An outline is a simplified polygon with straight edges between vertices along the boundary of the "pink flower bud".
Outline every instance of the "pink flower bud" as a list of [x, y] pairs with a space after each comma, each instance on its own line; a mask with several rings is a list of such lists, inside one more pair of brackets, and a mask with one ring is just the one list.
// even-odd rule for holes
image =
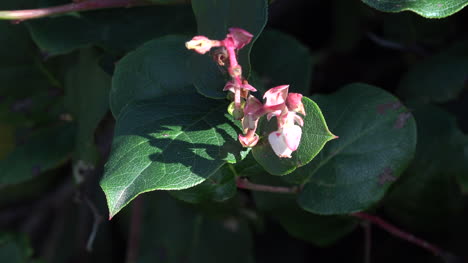
[[250, 95], [247, 100], [244, 109], [244, 117], [242, 121], [242, 125], [244, 130], [251, 130], [255, 131], [257, 127], [258, 121], [261, 115], [263, 115], [263, 106], [261, 102], [257, 99], [254, 96]]
[[303, 103], [302, 104], [302, 99], [303, 95], [298, 93], [289, 93], [286, 103], [288, 108], [288, 110], [293, 111], [300, 113], [305, 116], [306, 115]]
[[229, 31], [228, 38], [230, 37], [232, 40], [235, 48], [239, 50], [240, 49], [244, 47], [246, 45], [250, 43], [253, 37], [253, 35], [246, 31], [242, 29], [238, 28], [229, 28]]
[[215, 40], [211, 40], [204, 36], [195, 36], [189, 41], [185, 44], [187, 49], [192, 49], [196, 51], [197, 53], [204, 54], [209, 51], [212, 47], [216, 47], [221, 45], [220, 41]]
[[244, 136], [240, 134], [238, 136], [239, 140], [243, 147], [252, 147], [256, 145], [259, 139], [258, 135], [254, 133], [252, 135], [248, 134], [245, 136]]

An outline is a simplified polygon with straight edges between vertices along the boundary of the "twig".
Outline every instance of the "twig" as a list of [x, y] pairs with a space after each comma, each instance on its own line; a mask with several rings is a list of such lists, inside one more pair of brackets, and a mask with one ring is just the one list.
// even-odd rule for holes
[[416, 245], [425, 249], [433, 253], [434, 255], [443, 257], [446, 253], [440, 248], [428, 242], [400, 229], [393, 225], [376, 216], [361, 212], [357, 213], [350, 214], [351, 216], [365, 220], [376, 225], [393, 235]]
[[86, 197], [84, 197], [84, 200], [89, 208], [91, 209], [94, 219], [92, 230], [90, 234], [87, 242], [86, 249], [88, 252], [92, 252], [92, 249], [95, 238], [100, 224], [102, 223], [103, 219], [102, 215], [99, 212], [95, 205]]
[[126, 263], [136, 263], [137, 261], [139, 249], [141, 233], [141, 229], [143, 213], [143, 200], [141, 196], [134, 200], [132, 206], [130, 226], [129, 237], [127, 245], [127, 252]]
[[401, 51], [406, 52], [412, 52], [417, 54], [418, 55], [422, 56], [426, 56], [427, 52], [423, 49], [417, 46], [408, 46], [389, 40], [382, 38], [375, 34], [371, 32], [369, 32], [368, 34], [367, 32], [367, 37], [372, 41], [378, 45], [385, 48]]
[[[102, 9], [124, 7], [130, 7], [148, 5], [155, 5], [151, 1], [143, 0], [79, 0], [74, 2], [63, 5], [43, 8], [22, 10], [0, 11], [0, 19], [7, 20], [15, 20], [16, 22], [20, 22], [26, 20], [38, 18], [67, 13], [74, 12]], [[175, 0], [170, 3], [186, 3], [188, 0]]]
[[257, 191], [259, 191], [277, 193], [294, 194], [299, 192], [299, 188], [297, 187], [287, 187], [275, 186], [256, 184], [251, 182], [247, 179], [245, 178], [237, 177], [236, 182], [237, 187], [239, 188]]

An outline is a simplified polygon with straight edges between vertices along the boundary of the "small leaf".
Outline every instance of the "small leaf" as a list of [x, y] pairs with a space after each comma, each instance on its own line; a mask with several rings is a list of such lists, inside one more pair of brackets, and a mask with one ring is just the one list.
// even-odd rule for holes
[[450, 114], [435, 106], [427, 105], [415, 107], [414, 113], [418, 127], [418, 141], [415, 158], [405, 173], [404, 177], [396, 184], [385, 200], [384, 206], [386, 213], [395, 220], [420, 231], [445, 233], [452, 226], [457, 223], [465, 223], [463, 219], [464, 201], [456, 181], [458, 176], [465, 176], [468, 172], [468, 166], [463, 154], [464, 149], [465, 137], [458, 127], [456, 119]]
[[403, 77], [399, 85], [398, 92], [406, 99], [415, 102], [425, 102], [423, 103], [433, 102], [442, 103], [456, 98], [467, 85], [468, 77], [467, 68], [468, 70], [468, 41], [464, 41], [456, 44], [440, 53], [430, 57], [412, 67], [408, 73]]
[[35, 132], [21, 144], [16, 146], [14, 150], [10, 152], [7, 156], [0, 161], [0, 184], [7, 185], [21, 183], [43, 172], [54, 168], [67, 159], [74, 146], [73, 139], [75, 133], [74, 129], [74, 125], [68, 124], [61, 124], [50, 127], [44, 128]]
[[335, 138], [335, 136], [330, 132], [320, 109], [316, 103], [307, 97], [303, 97], [302, 101], [304, 105], [306, 114], [307, 114], [304, 118], [304, 126], [302, 129], [302, 137], [298, 150], [292, 153], [292, 158], [279, 158], [273, 151], [269, 143], [267, 138], [269, 134], [277, 129], [276, 119], [273, 119], [268, 122], [264, 117], [259, 123], [259, 128], [257, 132], [261, 136], [261, 140], [259, 142], [253, 149], [253, 155], [259, 164], [262, 165], [265, 170], [274, 175], [282, 175], [290, 173], [298, 167], [304, 166], [314, 158], [321, 150], [327, 142]]
[[[179, 33], [180, 34], [194, 32], [194, 19], [189, 6], [176, 5], [176, 6], [139, 7], [116, 9], [102, 10], [84, 13], [77, 15], [67, 15], [44, 18], [27, 22], [28, 27], [34, 40], [43, 52], [50, 56], [69, 53], [80, 48], [96, 45], [117, 52], [127, 51], [135, 48], [149, 40], [169, 34]], [[158, 31], [153, 29], [158, 27]], [[161, 27], [162, 23], [166, 26]], [[166, 22], [170, 19], [170, 23]]]
[[136, 102], [126, 106], [117, 120], [111, 154], [105, 168], [105, 172], [101, 185], [107, 197], [108, 205], [111, 217], [141, 193], [156, 190], [176, 190], [189, 188], [201, 183], [216, 172], [225, 162], [234, 163], [242, 159], [246, 155], [237, 139], [239, 128], [230, 121], [230, 116], [226, 113], [227, 103], [208, 99], [196, 94], [191, 93], [168, 96], [146, 101]]
[[[247, 78], [250, 74], [250, 53], [253, 43], [258, 38], [266, 23], [267, 19], [267, 11], [268, 5], [265, 0], [258, 0], [254, 1], [248, 0], [222, 0], [216, 1], [192, 0], [192, 7], [197, 21], [198, 29], [198, 35], [203, 35], [213, 39], [221, 40], [225, 38], [229, 28], [233, 27], [242, 28], [255, 36], [250, 44], [242, 48], [239, 53], [239, 62], [243, 70], [243, 75]], [[190, 62], [192, 71], [191, 72], [194, 84], [198, 91], [205, 96], [218, 99], [227, 97], [222, 90], [228, 78], [208, 55], [202, 55], [194, 53]]]
[[190, 203], [195, 203], [211, 202], [213, 201], [218, 202], [222, 202], [231, 198], [236, 194], [237, 190], [234, 174], [231, 171], [227, 164], [221, 168], [216, 171], [216, 173], [202, 183], [193, 187], [184, 190], [170, 191], [169, 192], [172, 196], [180, 200]]
[[[261, 82], [267, 89], [273, 87], [286, 84], [290, 85], [290, 91], [308, 95], [310, 87], [313, 59], [311, 54], [307, 47], [291, 36], [279, 31], [272, 30], [268, 30], [261, 35], [253, 47], [251, 55], [252, 64]], [[264, 92], [267, 90], [262, 90], [256, 87], [259, 92]]]
[[65, 87], [65, 105], [72, 114], [77, 123], [77, 130], [75, 159], [93, 163], [97, 162], [97, 151], [94, 142], [94, 132], [99, 122], [109, 110], [109, 106], [108, 99], [111, 82], [110, 76], [105, 73], [98, 65], [98, 58], [99, 54], [96, 50], [90, 49], [84, 49], [80, 51], [77, 63], [72, 66], [66, 74]]
[[382, 90], [375, 87], [363, 84], [353, 84], [343, 88], [333, 95], [315, 97], [316, 102], [321, 105], [325, 116], [332, 130], [338, 134], [340, 138], [329, 143], [317, 157], [307, 165], [298, 169], [285, 179], [305, 185], [298, 198], [298, 202], [303, 209], [313, 213], [327, 215], [347, 214], [367, 209], [380, 200], [393, 182], [397, 179], [409, 163], [415, 151], [416, 139], [416, 126], [413, 117], [397, 98]]
[[112, 81], [112, 88], [110, 94], [110, 104], [113, 115], [117, 118], [119, 114], [126, 105], [134, 101], [155, 98], [169, 94], [177, 94], [189, 90], [194, 90], [187, 68], [187, 60], [191, 52], [185, 48], [184, 44], [186, 38], [179, 36], [167, 36], [158, 39], [152, 40], [136, 50], [127, 54], [125, 57], [118, 62]]
[[422, 1], [406, 0], [362, 0], [363, 2], [376, 9], [385, 12], [393, 12], [412, 11], [424, 17], [431, 18], [441, 18], [449, 16], [459, 11], [467, 5], [468, 5], [468, 0], [447, 0], [443, 1], [437, 0], [426, 0]]
[[146, 263], [158, 262], [173, 263], [187, 262], [194, 263], [219, 263], [220, 259], [224, 263], [253, 263], [253, 243], [248, 224], [243, 220], [237, 217], [211, 218], [190, 208], [181, 203], [174, 200], [164, 193], [151, 193], [145, 201], [144, 218], [142, 226], [139, 256], [137, 262]]

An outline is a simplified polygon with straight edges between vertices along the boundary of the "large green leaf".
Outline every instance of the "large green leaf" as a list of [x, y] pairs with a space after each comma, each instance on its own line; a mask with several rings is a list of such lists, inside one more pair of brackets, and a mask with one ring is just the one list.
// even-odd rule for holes
[[441, 18], [449, 16], [459, 11], [467, 5], [468, 5], [468, 0], [446, 0], [444, 1], [436, 0], [372, 0], [360, 0], [372, 7], [385, 12], [391, 12], [412, 11], [424, 17], [431, 18]]
[[161, 193], [152, 193], [145, 201], [145, 212], [142, 227], [139, 256], [138, 262], [145, 263], [156, 262], [177, 263], [181, 262], [194, 263], [234, 263], [242, 262], [253, 263], [253, 245], [249, 228], [244, 220], [234, 217], [213, 219], [193, 210]]
[[321, 150], [327, 142], [335, 138], [335, 136], [330, 132], [320, 109], [316, 103], [307, 97], [303, 97], [302, 101], [307, 115], [304, 118], [304, 126], [302, 129], [302, 137], [298, 150], [292, 153], [292, 158], [280, 158], [275, 154], [268, 141], [268, 135], [277, 129], [277, 124], [275, 120], [267, 121], [264, 117], [259, 123], [258, 133], [261, 138], [258, 144], [253, 149], [253, 155], [260, 165], [262, 165], [265, 170], [274, 175], [282, 175], [290, 173], [298, 167], [304, 166], [312, 160]]
[[190, 52], [185, 48], [184, 43], [186, 38], [178, 36], [167, 36], [149, 42], [136, 50], [131, 52], [118, 62], [112, 81], [112, 87], [110, 95], [110, 104], [113, 115], [117, 117], [124, 107], [132, 101], [150, 99], [169, 94], [177, 94], [186, 90], [195, 90], [188, 74], [187, 62]]
[[[271, 216], [280, 223], [283, 228], [293, 237], [310, 242], [315, 245], [322, 246], [327, 246], [332, 244], [353, 230], [357, 224], [356, 221], [348, 217], [338, 216], [326, 216], [309, 213], [301, 209], [297, 204], [295, 195], [291, 195], [253, 191], [252, 193], [255, 201], [256, 207], [266, 214]], [[278, 177], [262, 174], [258, 174], [249, 178], [253, 182], [267, 185], [291, 187]]]
[[80, 52], [77, 63], [72, 66], [67, 73], [65, 84], [65, 105], [76, 120], [77, 124], [77, 131], [75, 159], [81, 160], [92, 163], [97, 161], [97, 151], [94, 144], [94, 132], [99, 122], [109, 110], [108, 96], [111, 83], [111, 78], [98, 65], [99, 54], [96, 50], [90, 49], [85, 49]]
[[237, 140], [237, 136], [240, 130], [231, 120], [226, 111], [227, 102], [211, 100], [195, 93], [171, 95], [151, 100], [136, 102], [126, 106], [118, 117], [116, 126], [111, 155], [105, 167], [105, 172], [101, 185], [107, 197], [110, 216], [114, 215], [140, 193], [156, 190], [175, 190], [189, 188], [203, 182], [207, 178], [212, 175], [226, 162], [233, 163], [242, 159], [246, 154]]
[[[268, 5], [266, 0], [220, 0], [216, 1], [196, 0], [192, 0], [192, 7], [197, 21], [198, 29], [198, 34], [206, 36], [212, 39], [224, 39], [227, 33], [229, 28], [234, 27], [241, 28], [253, 34], [254, 38], [251, 43], [239, 51], [239, 62], [243, 69], [244, 78], [250, 76], [250, 53], [253, 43], [258, 37], [262, 31], [267, 21], [267, 11]], [[228, 78], [208, 55], [200, 55], [194, 53], [190, 61], [191, 67], [191, 72], [194, 84], [199, 92], [207, 97], [216, 98], [223, 98], [227, 96], [222, 90]]]
[[462, 133], [457, 126], [456, 119], [450, 114], [437, 107], [429, 106], [416, 107], [414, 112], [418, 127], [418, 141], [415, 158], [407, 170], [402, 180], [398, 182], [385, 200], [384, 206], [386, 213], [396, 220], [415, 229], [422, 231], [437, 231], [444, 233], [457, 222], [461, 222], [461, 216], [464, 209], [462, 196], [455, 177], [468, 175], [468, 165], [463, 155], [465, 139]]
[[380, 200], [393, 182], [397, 179], [406, 167], [414, 154], [416, 142], [416, 124], [410, 112], [392, 95], [378, 88], [363, 84], [353, 84], [343, 88], [333, 95], [325, 96], [318, 96], [314, 98], [321, 106], [325, 116], [331, 128], [340, 138], [329, 143], [317, 157], [307, 165], [300, 168], [285, 179], [299, 183], [305, 184], [303, 189], [298, 198], [299, 203], [302, 208], [313, 213], [326, 215], [345, 214], [364, 210], [372, 206]]
[[456, 98], [467, 85], [468, 53], [468, 41], [458, 43], [436, 55], [430, 57], [412, 67], [408, 73], [404, 76], [400, 83], [398, 92], [406, 99], [414, 101], [427, 102], [436, 102], [440, 103]]
[[[281, 85], [289, 84], [291, 92], [298, 92], [304, 94], [309, 94], [313, 59], [308, 49], [296, 39], [288, 35], [277, 31], [271, 30], [263, 33], [259, 38], [252, 50], [252, 64], [260, 80], [267, 89]], [[261, 90], [257, 88], [260, 92], [266, 92]]]
[[74, 147], [74, 125], [68, 124], [61, 124], [41, 129], [35, 132], [27, 138], [5, 157], [0, 162], [0, 185], [16, 184], [27, 180], [43, 172], [56, 167], [61, 163], [68, 158]]
[[194, 19], [189, 6], [178, 5], [174, 6], [140, 7], [104, 10], [82, 13], [78, 14], [44, 18], [28, 22], [27, 24], [35, 42], [47, 55], [58, 55], [70, 52], [79, 48], [96, 45], [115, 51], [125, 51], [133, 49], [145, 42], [157, 37], [163, 36], [167, 34], [182, 33], [194, 33]]

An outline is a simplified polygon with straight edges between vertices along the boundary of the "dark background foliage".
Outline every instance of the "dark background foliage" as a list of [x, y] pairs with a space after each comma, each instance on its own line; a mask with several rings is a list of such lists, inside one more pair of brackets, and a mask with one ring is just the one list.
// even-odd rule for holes
[[[140, 243], [136, 253], [139, 262], [364, 262], [366, 245], [371, 247], [371, 262], [443, 262], [440, 258], [421, 248], [393, 236], [373, 225], [371, 239], [366, 239], [364, 230], [369, 225], [346, 216], [329, 218], [305, 213], [288, 197], [236, 189], [230, 180], [232, 175], [225, 166], [212, 177], [213, 185], [203, 185], [210, 196], [195, 196], [190, 192], [154, 192], [142, 195], [109, 222], [104, 195], [98, 184], [110, 151], [115, 122], [108, 105], [109, 90], [116, 63], [126, 54], [149, 40], [172, 33], [194, 35], [197, 27], [189, 5], [90, 11], [77, 16], [53, 17], [13, 24], [0, 20], [0, 174], [0, 262], [125, 262], [132, 244]], [[340, 0], [277, 0], [270, 3], [267, 29], [275, 29], [294, 37], [312, 54], [312, 64], [300, 69], [312, 77], [306, 94], [332, 94], [347, 84], [361, 82], [381, 87], [401, 99], [414, 115], [418, 128], [418, 140], [414, 159], [400, 179], [392, 186], [381, 202], [369, 211], [455, 255], [445, 257], [446, 262], [468, 262], [467, 192], [468, 132], [468, 12], [466, 8], [446, 18], [429, 20], [410, 12], [384, 13], [371, 8], [360, 1]], [[0, 9], [29, 8], [68, 2], [56, 0], [52, 1], [12, 1], [0, 4]], [[247, 158], [237, 171], [243, 175], [265, 173]], [[141, 232], [134, 238], [132, 229], [135, 215], [141, 214]], [[86, 250], [88, 240], [97, 225], [91, 253]], [[277, 179], [259, 177], [253, 181], [275, 184]], [[286, 205], [288, 209], [274, 210], [272, 203]], [[296, 80], [300, 85], [309, 81]]]

